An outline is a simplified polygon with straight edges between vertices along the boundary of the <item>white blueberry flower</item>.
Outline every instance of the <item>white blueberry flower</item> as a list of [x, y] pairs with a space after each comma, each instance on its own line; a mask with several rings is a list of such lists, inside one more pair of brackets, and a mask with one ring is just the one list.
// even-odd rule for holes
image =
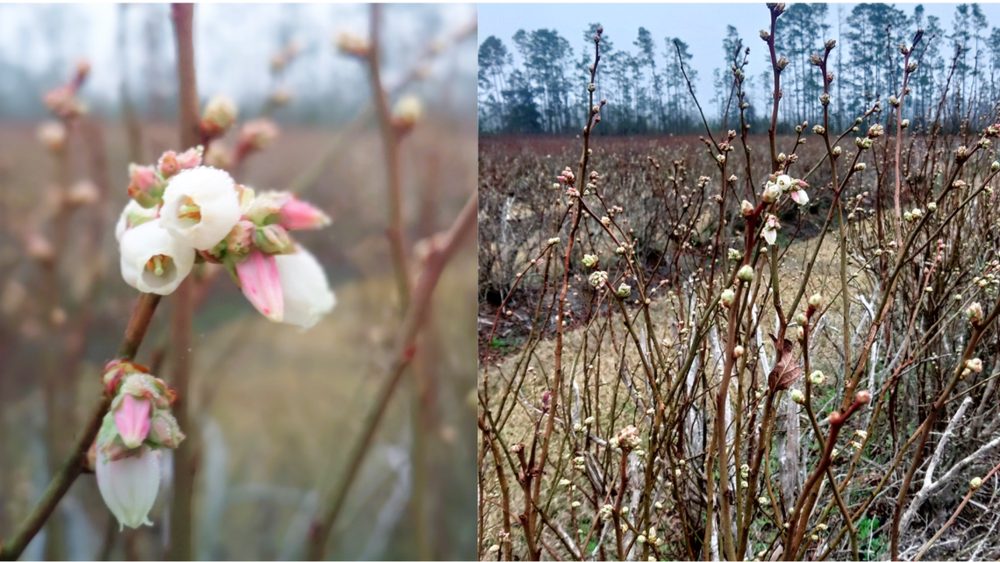
[[780, 195], [781, 191], [779, 187], [773, 182], [768, 182], [762, 194], [762, 201], [765, 203], [772, 203], [777, 200]]
[[116, 240], [121, 243], [122, 237], [126, 231], [139, 225], [157, 218], [158, 211], [155, 207], [150, 209], [142, 207], [139, 203], [134, 200], [130, 199], [128, 203], [123, 210], [117, 222], [115, 230]]
[[101, 495], [105, 503], [117, 519], [122, 530], [125, 526], [135, 529], [143, 525], [153, 525], [148, 516], [157, 496], [160, 481], [159, 452], [151, 450], [143, 446], [138, 455], [125, 457], [118, 460], [109, 460], [106, 453], [99, 450], [96, 465], [96, 478]]
[[768, 245], [774, 245], [776, 241], [777, 230], [781, 228], [778, 222], [777, 217], [773, 215], [768, 215], [762, 234]]
[[294, 253], [275, 255], [284, 301], [284, 317], [280, 322], [299, 326], [306, 329], [315, 325], [321, 317], [330, 312], [336, 303], [335, 293], [330, 289], [326, 275], [321, 265], [315, 257], [299, 244]]
[[797, 204], [802, 205], [806, 205], [809, 201], [809, 197], [806, 191], [802, 189], [791, 192], [791, 197]]
[[169, 234], [161, 225], [162, 219], [155, 219], [128, 230], [122, 236], [120, 246], [120, 263], [123, 279], [131, 286], [145, 293], [167, 295], [173, 292], [190, 272], [194, 264], [195, 252], [192, 248]]
[[205, 166], [201, 166], [180, 173], [171, 179], [164, 192], [161, 213], [162, 226], [175, 237], [199, 250], [210, 250], [225, 238], [240, 219], [242, 215], [239, 198], [233, 179], [224, 171]]

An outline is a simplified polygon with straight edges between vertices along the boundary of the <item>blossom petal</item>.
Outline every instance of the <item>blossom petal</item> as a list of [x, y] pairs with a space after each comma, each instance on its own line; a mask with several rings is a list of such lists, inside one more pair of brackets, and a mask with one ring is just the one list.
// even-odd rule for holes
[[134, 529], [144, 525], [152, 525], [148, 518], [148, 513], [152, 508], [157, 495], [160, 481], [159, 453], [143, 447], [138, 454], [113, 461], [109, 460], [107, 454], [101, 451], [97, 452], [96, 473], [99, 490], [105, 503], [119, 522], [121, 528], [127, 526]]
[[122, 394], [122, 400], [114, 413], [114, 420], [120, 436], [126, 447], [133, 448], [140, 446], [148, 434], [151, 426], [150, 416], [151, 404], [150, 400], [136, 397], [130, 394]]
[[283, 322], [307, 329], [316, 324], [322, 316], [330, 312], [336, 303], [335, 293], [330, 289], [327, 278], [322, 266], [315, 257], [302, 246], [297, 246], [295, 253], [275, 255], [285, 304], [285, 315]]
[[[142, 224], [125, 232], [122, 237], [120, 247], [120, 263], [123, 279], [131, 286], [143, 292], [164, 295], [171, 294], [190, 272], [193, 266], [195, 257], [194, 249], [177, 240], [161, 228], [161, 219], [156, 219]], [[158, 255], [170, 257], [161, 275], [157, 275], [153, 272], [146, 269], [147, 261]]]
[[[238, 194], [233, 180], [227, 172], [206, 166], [202, 166], [181, 172], [172, 178], [164, 191], [161, 218], [164, 228], [172, 235], [199, 250], [210, 250], [222, 241], [240, 219], [242, 214]], [[184, 218], [182, 208], [189, 200], [199, 207], [200, 219]]]
[[237, 274], [240, 280], [242, 291], [249, 301], [266, 317], [275, 322], [282, 322], [285, 314], [285, 302], [282, 285], [276, 261], [276, 256], [267, 254], [255, 249], [242, 261], [236, 264]]

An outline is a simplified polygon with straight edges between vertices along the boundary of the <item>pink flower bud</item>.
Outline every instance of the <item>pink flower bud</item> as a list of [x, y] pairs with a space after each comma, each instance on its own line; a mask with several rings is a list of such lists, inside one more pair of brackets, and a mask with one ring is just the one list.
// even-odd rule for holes
[[329, 217], [319, 209], [311, 204], [292, 197], [280, 208], [280, 224], [288, 230], [311, 229], [315, 229], [327, 226], [331, 221]]
[[155, 168], [151, 166], [139, 166], [134, 164], [130, 164], [129, 169], [129, 177], [128, 194], [144, 208], [151, 208], [157, 205], [161, 200], [165, 185], [161, 178], [159, 177]]
[[114, 411], [114, 420], [120, 436], [126, 447], [133, 448], [140, 446], [145, 439], [150, 429], [150, 412], [151, 404], [148, 399], [137, 398], [129, 394], [121, 394], [122, 398]]
[[192, 169], [201, 165], [204, 148], [200, 145], [197, 147], [191, 148], [180, 154], [176, 158], [180, 170]]
[[176, 174], [180, 169], [177, 159], [176, 151], [170, 150], [164, 153], [159, 160], [157, 168], [160, 173], [164, 178], [168, 178]]
[[199, 146], [178, 154], [172, 150], [164, 153], [161, 157], [158, 163], [158, 170], [163, 178], [169, 178], [184, 170], [198, 167], [201, 163], [202, 159], [203, 147]]
[[258, 250], [254, 250], [242, 261], [238, 262], [235, 266], [242, 290], [247, 299], [267, 318], [276, 322], [281, 322], [284, 315], [284, 303], [280, 277], [274, 256], [265, 254]]

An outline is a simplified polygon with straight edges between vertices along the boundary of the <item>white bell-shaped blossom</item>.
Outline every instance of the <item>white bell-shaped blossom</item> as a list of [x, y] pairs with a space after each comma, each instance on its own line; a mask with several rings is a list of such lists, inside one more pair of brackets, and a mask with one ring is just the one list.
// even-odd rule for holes
[[159, 452], [151, 450], [144, 446], [138, 454], [113, 461], [109, 460], [107, 454], [99, 451], [96, 464], [96, 478], [102, 498], [120, 524], [120, 528], [127, 526], [134, 529], [144, 525], [153, 525], [147, 516], [154, 505], [160, 482]]
[[122, 277], [129, 285], [143, 292], [164, 295], [172, 293], [190, 272], [194, 264], [195, 252], [193, 248], [172, 236], [161, 225], [163, 219], [155, 219], [128, 230], [122, 236], [120, 245]]
[[158, 209], [154, 207], [149, 209], [142, 207], [139, 203], [134, 200], [130, 199], [128, 203], [123, 210], [117, 222], [115, 230], [116, 240], [120, 242], [123, 235], [126, 231], [139, 225], [157, 218]]
[[774, 215], [768, 215], [762, 233], [763, 238], [765, 239], [768, 245], [774, 245], [776, 242], [777, 230], [780, 229], [780, 225], [777, 219]]
[[233, 180], [227, 172], [206, 166], [200, 166], [180, 173], [171, 179], [164, 192], [161, 218], [164, 228], [175, 237], [198, 250], [210, 250], [224, 239], [241, 217], [239, 197]]
[[310, 328], [317, 323], [322, 316], [330, 312], [336, 303], [336, 298], [330, 287], [325, 273], [321, 265], [315, 257], [299, 244], [294, 253], [275, 255], [284, 301], [284, 313], [281, 322], [300, 326], [304, 329]]
[[806, 205], [809, 201], [809, 197], [806, 191], [802, 189], [799, 189], [791, 192], [791, 197], [797, 204], [802, 205]]

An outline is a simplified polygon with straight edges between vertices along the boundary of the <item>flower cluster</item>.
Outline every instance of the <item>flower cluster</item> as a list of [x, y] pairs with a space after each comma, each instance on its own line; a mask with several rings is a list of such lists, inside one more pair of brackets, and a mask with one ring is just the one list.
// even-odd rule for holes
[[641, 445], [641, 438], [639, 437], [638, 430], [635, 426], [630, 425], [623, 428], [616, 434], [614, 438], [622, 449], [627, 451], [637, 448]]
[[115, 229], [120, 245], [122, 275], [127, 283], [143, 292], [164, 295], [172, 293], [191, 271], [196, 262], [206, 261], [223, 264], [251, 303], [270, 320], [309, 328], [334, 307], [335, 299], [321, 265], [310, 253], [291, 238], [290, 231], [321, 228], [331, 221], [321, 210], [287, 192], [266, 192], [258, 194], [248, 187], [237, 185], [226, 171], [201, 165], [203, 149], [199, 147], [178, 154], [168, 150], [155, 166], [130, 166], [129, 194], [133, 199], [124, 209]]
[[95, 470], [99, 489], [103, 499], [122, 527], [137, 528], [142, 525], [152, 525], [147, 516], [156, 499], [160, 480], [159, 449], [175, 449], [185, 437], [169, 409], [177, 395], [160, 380], [150, 375], [145, 367], [126, 361], [113, 361], [108, 366], [103, 376], [106, 394], [113, 397], [110, 408], [103, 421], [100, 431], [91, 451], [91, 461]]
[[809, 203], [809, 198], [805, 188], [809, 187], [807, 183], [801, 180], [791, 178], [788, 174], [771, 175], [768, 182], [765, 185], [762, 198], [765, 203], [772, 203], [776, 201], [781, 194], [789, 194], [793, 201], [800, 205], [805, 205]]

